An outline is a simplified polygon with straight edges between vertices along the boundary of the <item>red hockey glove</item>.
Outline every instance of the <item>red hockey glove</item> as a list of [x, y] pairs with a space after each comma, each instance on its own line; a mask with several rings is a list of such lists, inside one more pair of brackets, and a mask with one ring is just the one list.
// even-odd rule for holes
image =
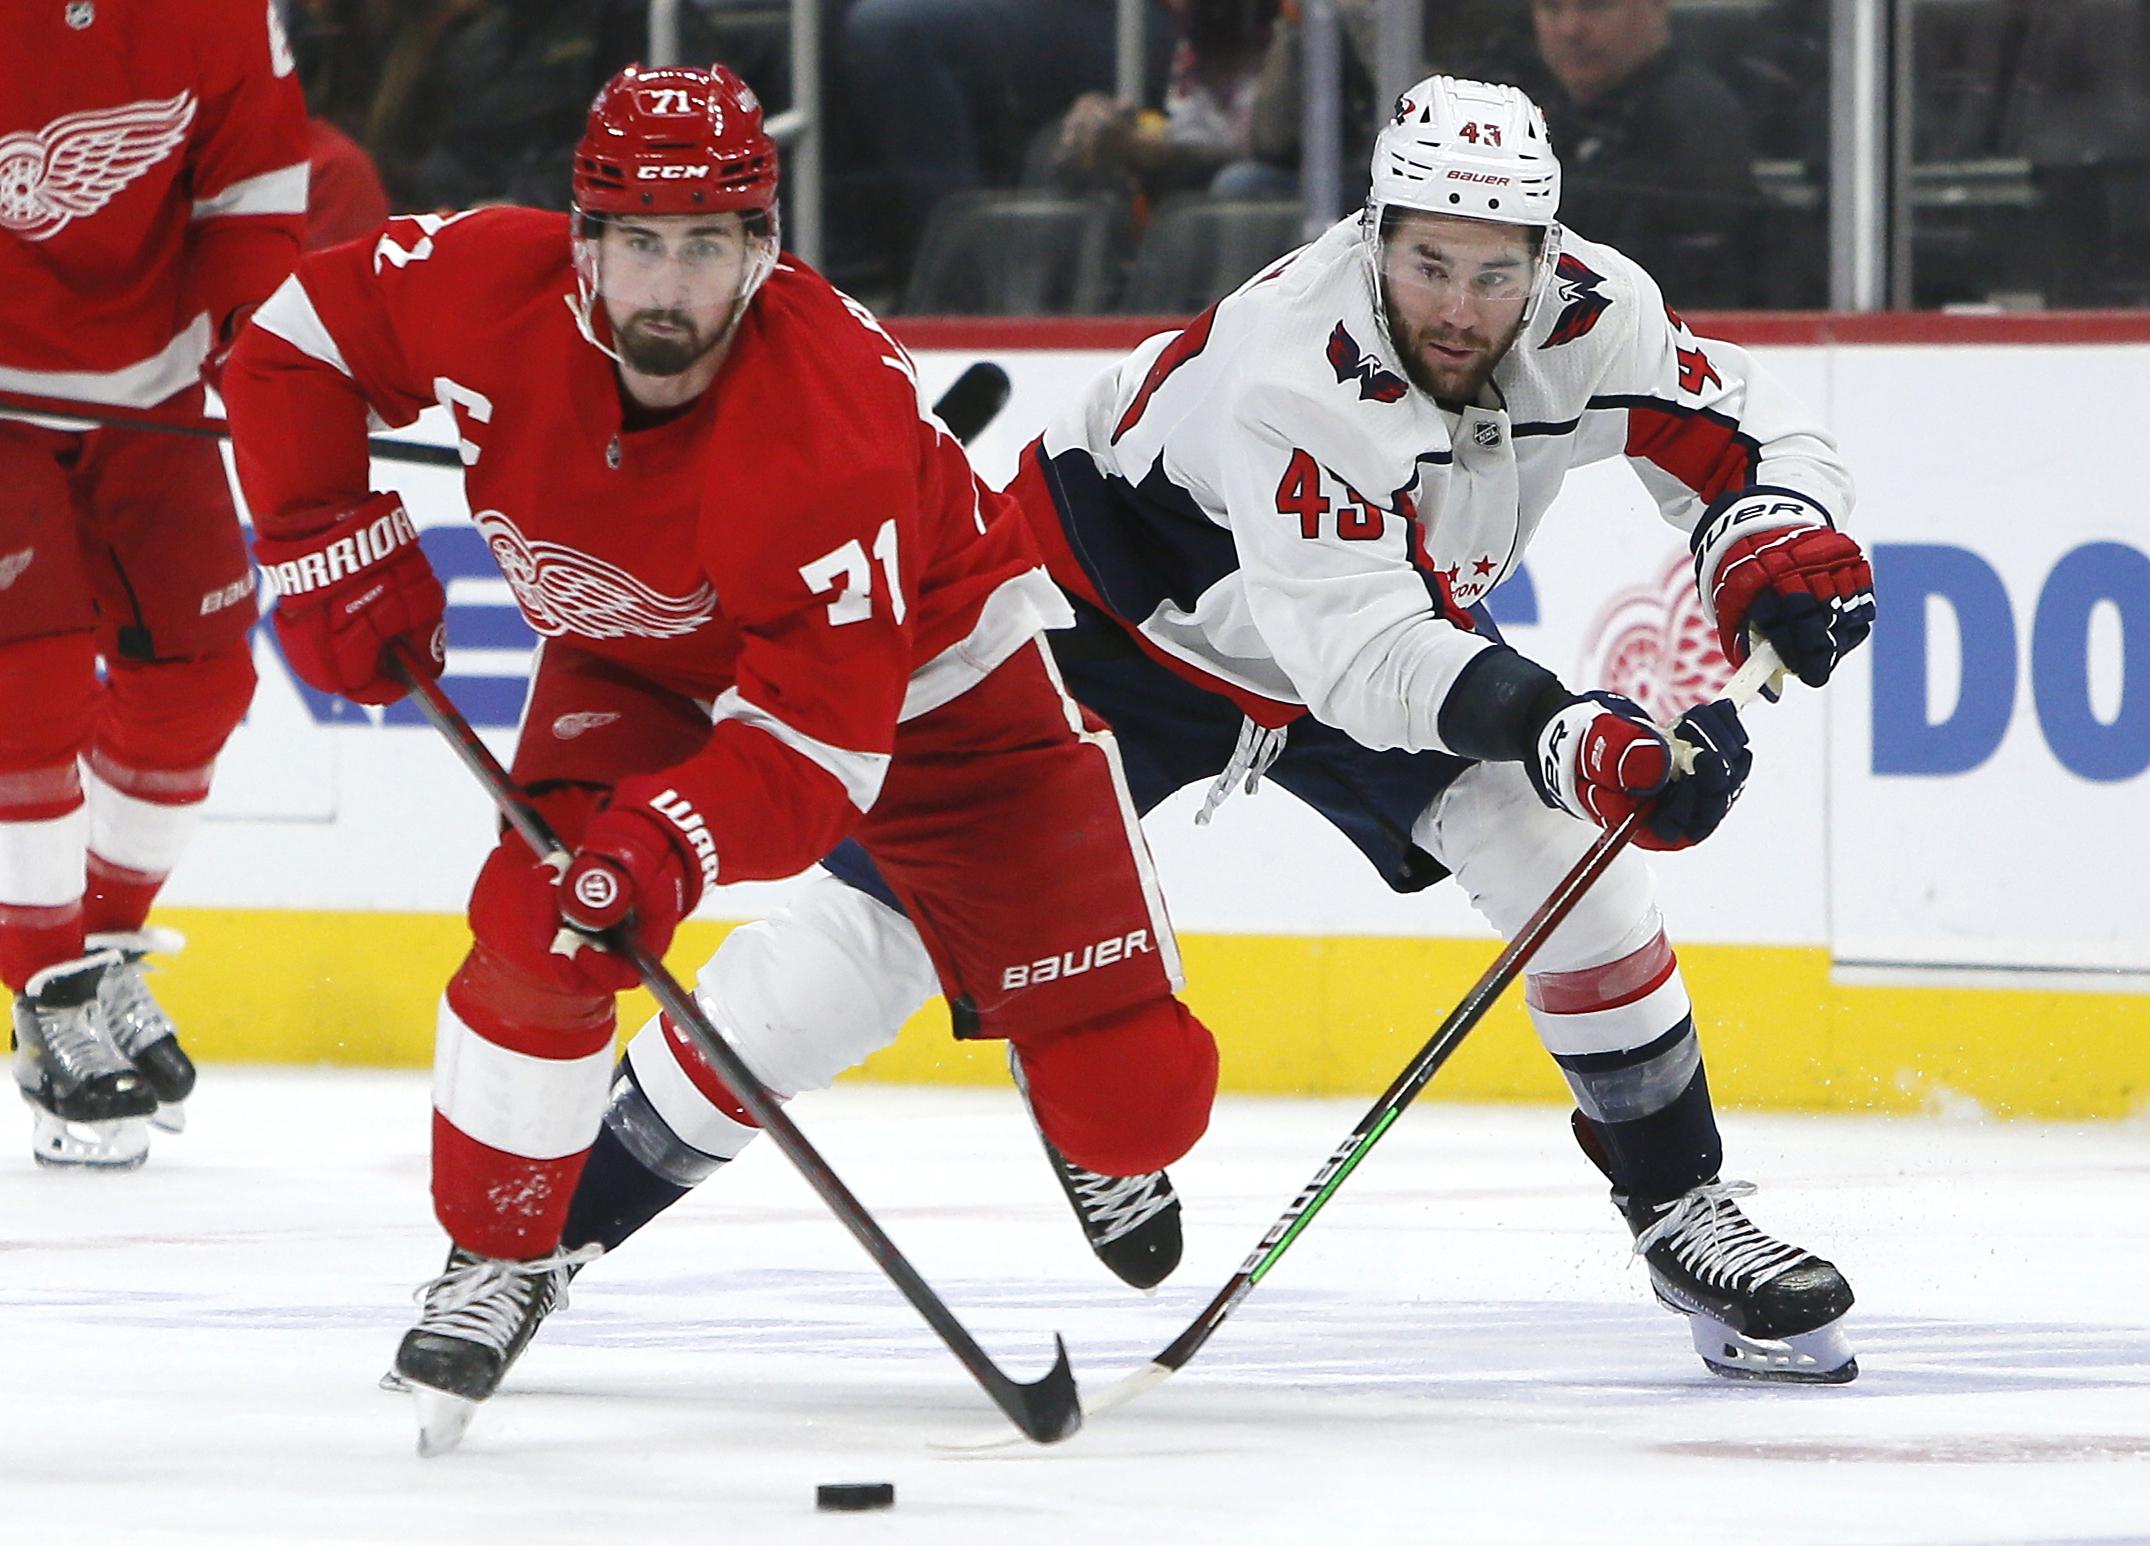
[[1697, 582], [1711, 609], [1726, 657], [1738, 665], [1746, 660], [1749, 627], [1762, 631], [1790, 670], [1812, 687], [1825, 685], [1838, 661], [1869, 636], [1875, 613], [1871, 567], [1857, 540], [1828, 526], [1820, 510], [1802, 498], [1772, 490], [1754, 490], [1733, 500], [1697, 532]]
[[1714, 831], [1736, 800], [1753, 762], [1733, 705], [1722, 701], [1703, 704], [1681, 718], [1673, 733], [1695, 750], [1693, 770], [1675, 779], [1672, 745], [1637, 703], [1621, 695], [1595, 691], [1572, 699], [1546, 722], [1536, 738], [1536, 755], [1524, 764], [1533, 786], [1546, 804], [1611, 830], [1639, 806], [1651, 809], [1632, 840], [1644, 849], [1673, 850], [1692, 846]]
[[[591, 934], [626, 925], [637, 943], [657, 958], [664, 955], [680, 922], [699, 901], [715, 870], [714, 850], [699, 815], [662, 777], [629, 780], [617, 790], [608, 806], [593, 817], [559, 884], [560, 918], [577, 932]], [[574, 951], [565, 972], [577, 985], [594, 992], [616, 992], [639, 985], [637, 973], [624, 958], [593, 946]]]
[[254, 554], [280, 596], [271, 618], [283, 653], [297, 675], [314, 688], [368, 704], [386, 704], [403, 696], [404, 688], [386, 668], [383, 655], [390, 642], [404, 640], [421, 668], [437, 679], [445, 666], [444, 590], [419, 545], [417, 532], [396, 495], [376, 492], [322, 530], [299, 537], [256, 536]]

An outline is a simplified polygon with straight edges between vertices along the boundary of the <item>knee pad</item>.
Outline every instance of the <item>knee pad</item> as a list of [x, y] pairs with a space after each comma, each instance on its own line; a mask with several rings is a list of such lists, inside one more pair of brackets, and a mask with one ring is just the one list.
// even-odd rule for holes
[[104, 704], [98, 725], [92, 766], [122, 789], [126, 782], [105, 770], [109, 764], [119, 770], [200, 771], [202, 792], [206, 792], [208, 769], [248, 710], [256, 680], [248, 643], [243, 639], [197, 656], [153, 661], [108, 660]]
[[[526, 1012], [574, 1024], [600, 1004], [607, 1022], [611, 1019], [613, 998], [568, 988], [559, 978], [559, 962], [550, 948], [559, 928], [554, 874], [511, 829], [487, 857], [473, 886], [466, 916], [475, 942], [457, 982], [474, 973], [464, 992], [450, 985], [459, 1012], [466, 1012], [461, 1000], [478, 986], [528, 1007]], [[574, 843], [599, 799], [598, 791], [572, 785], [533, 796], [531, 801], [564, 841]]]
[[65, 768], [71, 775], [77, 758], [87, 749], [98, 712], [95, 635], [85, 631], [0, 643], [0, 776]]
[[1174, 997], [1165, 996], [1035, 1041], [1016, 1041], [1032, 1109], [1045, 1136], [1075, 1165], [1107, 1175], [1138, 1175], [1163, 1168], [1187, 1153], [1206, 1129], [1217, 1085], [1218, 1057], [1212, 1033]]

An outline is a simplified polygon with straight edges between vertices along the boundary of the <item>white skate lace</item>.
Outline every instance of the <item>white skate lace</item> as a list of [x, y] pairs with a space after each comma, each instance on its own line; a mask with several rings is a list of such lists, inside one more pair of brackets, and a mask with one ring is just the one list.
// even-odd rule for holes
[[176, 1027], [152, 995], [144, 979], [147, 968], [137, 960], [124, 959], [108, 969], [100, 986], [100, 998], [114, 1038], [121, 1051], [131, 1058], [161, 1040], [177, 1036]]
[[459, 1253], [442, 1274], [416, 1290], [413, 1298], [423, 1298], [422, 1314], [416, 1330], [481, 1343], [503, 1354], [525, 1318], [524, 1281], [536, 1280], [536, 1291], [552, 1293], [554, 1310], [567, 1305], [566, 1283], [571, 1269], [596, 1259], [602, 1247], [591, 1244], [523, 1262]]
[[1257, 790], [1264, 776], [1286, 747], [1289, 727], [1267, 728], [1248, 718], [1244, 718], [1233, 756], [1206, 793], [1203, 804], [1195, 819], [1197, 825], [1206, 825], [1243, 778], [1245, 792], [1251, 795]]
[[1110, 1176], [1086, 1170], [1059, 1159], [1086, 1224], [1098, 1246], [1118, 1240], [1170, 1206], [1175, 1198], [1163, 1171], [1127, 1177]]
[[132, 1066], [100, 1026], [91, 1004], [60, 1009], [35, 1009], [39, 1040], [68, 1083], [78, 1084], [103, 1075], [131, 1072]]
[[1636, 1238], [1634, 1253], [1643, 1255], [1660, 1242], [1668, 1243], [1675, 1258], [1699, 1280], [1723, 1288], [1759, 1289], [1807, 1257], [1805, 1251], [1765, 1235], [1744, 1214], [1732, 1199], [1753, 1195], [1757, 1189], [1750, 1181], [1710, 1182], [1686, 1192]]

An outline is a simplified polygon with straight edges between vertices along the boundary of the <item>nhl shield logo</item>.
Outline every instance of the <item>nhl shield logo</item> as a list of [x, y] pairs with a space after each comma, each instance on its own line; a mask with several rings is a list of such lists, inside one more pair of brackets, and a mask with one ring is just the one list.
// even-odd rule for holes
[[69, 0], [65, 7], [64, 18], [69, 27], [76, 30], [87, 29], [95, 20], [95, 6], [92, 0]]

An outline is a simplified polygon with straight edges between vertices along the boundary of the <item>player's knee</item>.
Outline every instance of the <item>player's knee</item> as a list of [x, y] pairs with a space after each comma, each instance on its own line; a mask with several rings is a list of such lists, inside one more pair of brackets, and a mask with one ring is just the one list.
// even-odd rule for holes
[[[505, 833], [482, 866], [470, 894], [467, 917], [475, 945], [463, 971], [472, 973], [471, 985], [572, 1021], [583, 1011], [574, 1006], [603, 1004], [609, 1017], [612, 996], [567, 990], [558, 978], [559, 959], [551, 948], [560, 927], [554, 874], [513, 831]], [[597, 792], [575, 785], [534, 796], [533, 803], [552, 828], [570, 843], [580, 833], [597, 801]]]
[[1162, 1168], [1186, 1154], [1205, 1131], [1216, 1092], [1218, 1057], [1212, 1033], [1175, 998], [1166, 996], [1030, 1043], [1017, 1043], [1033, 1110], [1046, 1137], [1074, 1164], [1107, 1175], [1137, 1175]]
[[894, 1038], [904, 1022], [937, 988], [935, 972], [914, 928], [901, 914], [825, 873], [807, 881], [793, 901], [770, 918], [733, 930], [698, 977], [698, 996], [762, 1082], [783, 1096], [826, 1087], [841, 1073]]
[[584, 1056], [609, 1043], [617, 1021], [613, 994], [594, 995], [565, 986], [543, 970], [532, 971], [524, 960], [499, 952], [481, 941], [475, 942], [449, 983], [446, 1003], [456, 1017], [485, 1040], [542, 1056]]
[[108, 660], [106, 690], [110, 710], [100, 731], [100, 748], [124, 767], [152, 769], [193, 769], [212, 763], [245, 715], [255, 690], [256, 676], [248, 644], [242, 638], [195, 656], [149, 661]]
[[70, 769], [90, 737], [96, 710], [96, 647], [92, 633], [74, 632], [0, 643], [0, 772], [19, 773], [60, 766]]

